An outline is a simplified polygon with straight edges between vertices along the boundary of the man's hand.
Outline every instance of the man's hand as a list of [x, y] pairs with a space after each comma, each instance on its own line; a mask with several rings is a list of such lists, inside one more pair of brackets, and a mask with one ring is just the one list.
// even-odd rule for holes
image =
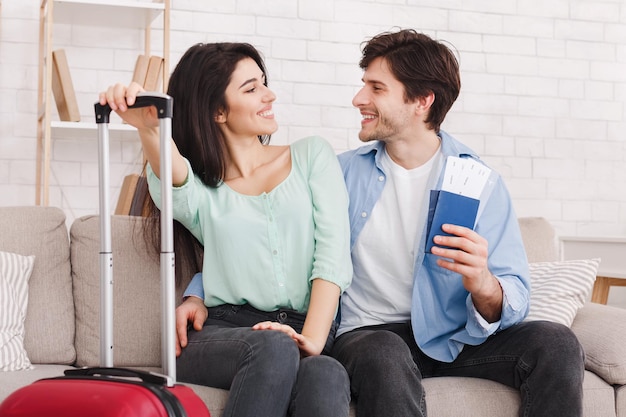
[[488, 242], [481, 236], [472, 230], [465, 227], [446, 224], [441, 227], [445, 232], [454, 235], [450, 236], [437, 235], [434, 239], [435, 244], [450, 247], [445, 249], [434, 245], [432, 253], [443, 258], [437, 260], [437, 265], [461, 275], [463, 280], [463, 284], [467, 291], [471, 293], [474, 304], [479, 313], [489, 322], [494, 322], [500, 319], [503, 297], [502, 289], [498, 281], [488, 269]]
[[197, 297], [191, 296], [176, 308], [176, 356], [178, 357], [182, 353], [182, 349], [186, 347], [188, 342], [187, 333], [188, 323], [192, 323], [193, 328], [197, 331], [201, 330], [205, 321], [208, 317], [208, 310], [201, 299]]

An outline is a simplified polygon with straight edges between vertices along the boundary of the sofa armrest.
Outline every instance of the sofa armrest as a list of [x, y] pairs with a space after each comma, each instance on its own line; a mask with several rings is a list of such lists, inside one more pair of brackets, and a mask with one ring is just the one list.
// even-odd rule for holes
[[593, 372], [612, 385], [621, 385], [626, 384], [626, 309], [593, 303], [587, 303], [577, 314], [571, 327], [582, 345], [586, 355], [585, 364], [586, 369]]

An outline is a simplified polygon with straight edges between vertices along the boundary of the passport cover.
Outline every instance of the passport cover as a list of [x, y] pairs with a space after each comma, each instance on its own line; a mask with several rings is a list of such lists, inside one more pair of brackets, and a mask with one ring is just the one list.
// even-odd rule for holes
[[443, 235], [450, 236], [450, 234], [443, 231], [440, 227], [444, 224], [452, 224], [462, 226], [473, 229], [479, 205], [479, 200], [462, 195], [441, 190], [431, 190], [428, 217], [426, 247], [426, 252], [430, 253], [431, 249], [434, 245], [433, 238], [437, 235]]

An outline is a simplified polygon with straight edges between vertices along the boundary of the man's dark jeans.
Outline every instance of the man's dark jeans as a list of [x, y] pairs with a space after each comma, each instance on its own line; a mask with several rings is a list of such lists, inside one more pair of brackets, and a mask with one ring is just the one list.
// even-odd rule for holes
[[365, 327], [343, 334], [336, 339], [332, 353], [346, 368], [351, 379], [351, 391], [357, 407], [357, 417], [371, 417], [426, 416], [425, 393], [421, 382], [423, 378], [442, 376], [462, 376], [489, 379], [520, 390], [521, 398], [520, 417], [582, 416], [582, 386], [584, 371], [584, 353], [577, 339], [570, 329], [560, 324], [543, 321], [528, 321], [495, 334], [478, 346], [466, 346], [454, 362], [447, 363], [434, 360], [425, 355], [417, 346], [414, 340], [410, 323], [393, 324]]

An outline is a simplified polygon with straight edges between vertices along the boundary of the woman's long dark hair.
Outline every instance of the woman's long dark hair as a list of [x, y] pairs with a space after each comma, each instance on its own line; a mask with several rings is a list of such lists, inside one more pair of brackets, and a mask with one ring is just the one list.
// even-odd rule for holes
[[[216, 187], [223, 181], [225, 172], [225, 156], [226, 148], [223, 136], [215, 117], [220, 111], [228, 113], [225, 92], [237, 65], [243, 58], [252, 58], [264, 74], [266, 73], [264, 62], [257, 50], [248, 43], [211, 43], [194, 45], [184, 54], [172, 74], [168, 85], [168, 94], [173, 97], [174, 105], [172, 127], [172, 135], [180, 153], [190, 161], [193, 171], [207, 186]], [[259, 137], [262, 143], [269, 141], [269, 137]]]
[[[181, 58], [171, 75], [167, 92], [173, 99], [172, 137], [181, 155], [189, 160], [194, 174], [208, 187], [218, 187], [223, 182], [226, 170], [226, 144], [215, 117], [219, 112], [228, 112], [225, 91], [231, 80], [232, 75], [237, 65], [242, 59], [252, 58], [265, 75], [266, 71], [262, 57], [252, 45], [245, 43], [224, 43], [197, 44], [189, 48]], [[191, 271], [197, 272], [202, 270], [202, 248], [200, 244], [186, 228], [175, 220], [174, 225], [174, 243], [176, 263], [176, 284], [180, 285], [188, 281], [191, 277], [186, 275]], [[144, 237], [150, 242], [157, 252], [160, 244], [159, 211], [149, 197], [146, 197], [146, 211], [148, 220], [144, 222]], [[261, 143], [269, 143], [270, 136], [258, 136]]]

